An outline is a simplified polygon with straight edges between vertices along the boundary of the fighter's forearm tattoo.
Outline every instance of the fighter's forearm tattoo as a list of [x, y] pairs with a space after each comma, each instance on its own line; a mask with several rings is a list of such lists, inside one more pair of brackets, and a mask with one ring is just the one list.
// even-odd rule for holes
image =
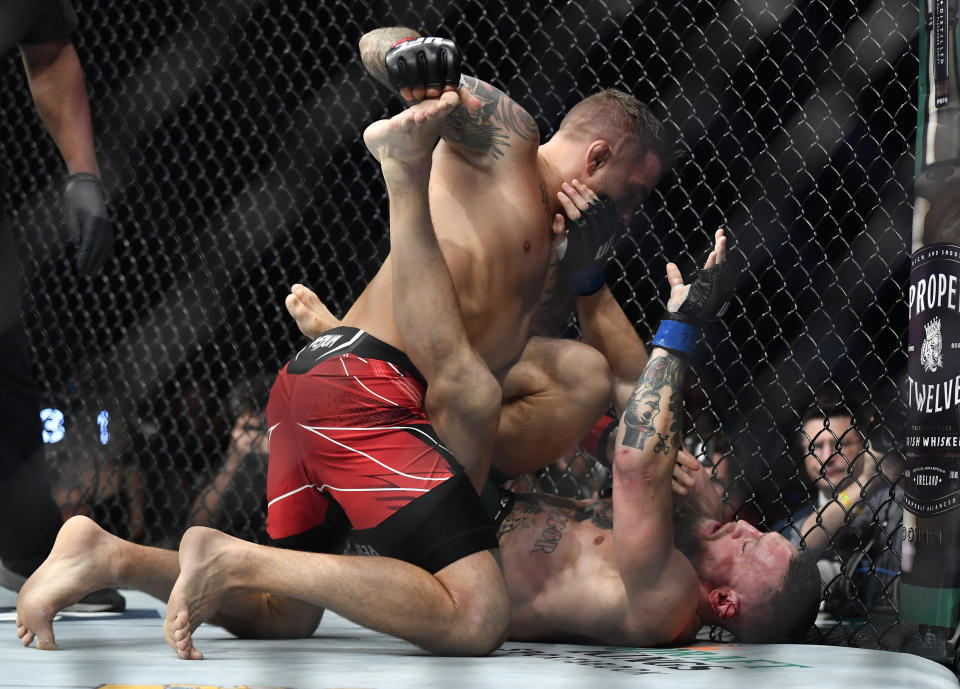
[[668, 409], [672, 417], [669, 430], [671, 444], [679, 442], [681, 365], [679, 359], [671, 355], [661, 355], [649, 361], [624, 411], [623, 418], [625, 430], [622, 445], [642, 450], [649, 438], [657, 435], [661, 438], [653, 448], [654, 452], [667, 453], [667, 438], [658, 433], [655, 422], [661, 411], [660, 401], [663, 387], [667, 387], [669, 391]]
[[673, 447], [678, 450], [681, 444], [682, 408], [681, 402], [682, 398], [680, 391], [680, 385], [682, 382], [684, 369], [678, 365], [677, 378], [677, 386], [671, 397], [668, 405], [673, 417], [668, 430]]
[[517, 136], [522, 139], [539, 143], [539, 131], [534, 120], [524, 109], [498, 89], [473, 77], [462, 75], [460, 87], [468, 89], [481, 104], [478, 108], [468, 109], [460, 105], [450, 114], [440, 132], [445, 140], [490, 153], [495, 159], [503, 156], [505, 149], [511, 147], [510, 136]]
[[360, 50], [362, 62], [368, 73], [385, 86], [393, 88], [388, 77], [385, 65], [385, 55], [396, 42], [404, 38], [413, 37], [419, 37], [419, 32], [405, 27], [388, 27], [375, 30], [363, 36], [360, 45]]

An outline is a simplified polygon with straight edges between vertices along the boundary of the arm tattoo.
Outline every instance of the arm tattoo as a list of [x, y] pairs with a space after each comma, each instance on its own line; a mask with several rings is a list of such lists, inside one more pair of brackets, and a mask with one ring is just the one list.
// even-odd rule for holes
[[509, 148], [512, 135], [528, 141], [539, 142], [539, 131], [533, 118], [520, 106], [496, 88], [473, 77], [462, 75], [461, 88], [469, 89], [481, 104], [479, 108], [471, 110], [458, 106], [448, 117], [441, 131], [443, 138], [450, 142], [489, 152], [496, 159], [504, 156], [504, 149]]
[[396, 42], [404, 38], [413, 37], [420, 37], [418, 32], [405, 27], [392, 27], [374, 30], [362, 37], [360, 49], [362, 62], [368, 73], [385, 86], [392, 89], [393, 87], [389, 80], [385, 66], [385, 55]]
[[[653, 449], [655, 453], [666, 453], [668, 449], [668, 439], [673, 446], [679, 443], [680, 413], [680, 394], [681, 368], [679, 359], [670, 355], [658, 357], [648, 362], [624, 412], [623, 418], [625, 427], [623, 442], [625, 446], [643, 450], [648, 439], [656, 435], [659, 439]], [[655, 421], [661, 410], [660, 400], [663, 387], [668, 387], [670, 394], [668, 410], [672, 417], [668, 436], [664, 436], [655, 429]]]
[[627, 404], [623, 417], [625, 428], [623, 442], [625, 446], [642, 449], [647, 439], [653, 436], [655, 432], [653, 423], [660, 410], [659, 394], [648, 391], [643, 391], [638, 388], [634, 392]]

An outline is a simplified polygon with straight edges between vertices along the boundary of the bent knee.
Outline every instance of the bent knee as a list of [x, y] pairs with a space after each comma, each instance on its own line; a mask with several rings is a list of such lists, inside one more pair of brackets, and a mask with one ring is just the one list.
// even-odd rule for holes
[[610, 390], [612, 377], [610, 367], [606, 358], [600, 351], [589, 345], [575, 340], [565, 340], [560, 342], [560, 351], [554, 358], [550, 373], [558, 382], [567, 386], [584, 386]]
[[431, 405], [456, 412], [461, 418], [478, 420], [487, 419], [494, 419], [498, 417], [502, 396], [501, 389], [496, 380], [479, 358], [474, 356], [452, 363], [444, 368], [434, 381], [430, 381], [427, 393], [431, 401]]
[[451, 630], [435, 648], [427, 649], [438, 654], [460, 656], [484, 656], [493, 652], [507, 640], [510, 622], [510, 613], [508, 600], [488, 600], [466, 607], [461, 607], [455, 629]]
[[510, 603], [505, 581], [499, 567], [491, 551], [483, 551], [458, 561], [438, 573], [438, 578], [451, 595], [458, 611], [452, 628], [443, 636], [442, 647], [434, 651], [448, 655], [478, 656], [487, 655], [497, 648], [507, 639], [510, 623]]

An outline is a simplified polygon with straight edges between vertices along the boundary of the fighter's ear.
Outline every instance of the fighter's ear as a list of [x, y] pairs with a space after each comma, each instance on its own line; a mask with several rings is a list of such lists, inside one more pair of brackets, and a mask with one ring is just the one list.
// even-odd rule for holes
[[739, 598], [736, 592], [729, 587], [725, 586], [713, 589], [709, 593], [709, 601], [712, 609], [717, 616], [722, 620], [728, 620], [733, 618], [739, 609], [740, 605]]
[[612, 151], [607, 141], [602, 139], [598, 139], [589, 144], [586, 153], [586, 170], [589, 175], [593, 175], [608, 163], [612, 154]]

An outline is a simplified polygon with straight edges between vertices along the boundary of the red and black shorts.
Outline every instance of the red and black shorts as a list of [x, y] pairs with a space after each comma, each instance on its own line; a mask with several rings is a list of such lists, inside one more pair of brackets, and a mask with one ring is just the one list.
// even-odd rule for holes
[[279, 373], [270, 395], [267, 411], [269, 443], [267, 532], [277, 545], [318, 552], [339, 552], [348, 538], [360, 553], [398, 558], [434, 572], [472, 553], [497, 547], [496, 535], [476, 493], [459, 464], [439, 440], [423, 411], [426, 383], [404, 353], [357, 328], [341, 327], [325, 332], [296, 355]]

